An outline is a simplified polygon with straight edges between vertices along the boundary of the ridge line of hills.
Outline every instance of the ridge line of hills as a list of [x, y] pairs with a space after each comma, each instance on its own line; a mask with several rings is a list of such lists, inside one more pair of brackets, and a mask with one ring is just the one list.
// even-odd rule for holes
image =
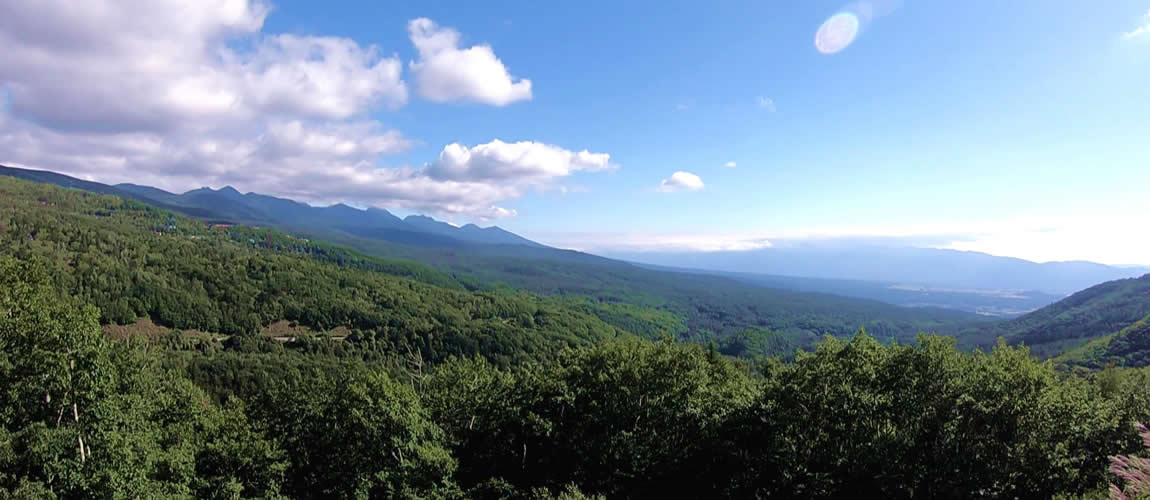
[[411, 246], [429, 246], [458, 248], [470, 245], [519, 245], [535, 248], [550, 248], [495, 226], [482, 227], [472, 224], [457, 226], [423, 215], [410, 215], [401, 219], [384, 209], [370, 208], [363, 210], [340, 203], [324, 207], [315, 207], [293, 200], [250, 192], [242, 193], [230, 186], [217, 189], [205, 187], [176, 194], [152, 187], [126, 183], [111, 185], [82, 180], [48, 171], [16, 168], [0, 165], [0, 175], [75, 188], [137, 200], [190, 216], [220, 223], [268, 224], [312, 231], [341, 231], [354, 236], [373, 237]]
[[[415, 247], [334, 232], [317, 233], [318, 241], [305, 243], [306, 251], [342, 266], [412, 278], [441, 287], [479, 291], [523, 291], [555, 298], [565, 306], [597, 317], [611, 325], [649, 338], [663, 332], [685, 340], [721, 343], [725, 353], [734, 355], [783, 354], [813, 344], [824, 332], [844, 337], [863, 325], [879, 339], [910, 341], [919, 330], [954, 335], [968, 348], [991, 346], [999, 336], [1011, 343], [1031, 346], [1034, 353], [1045, 356], [1096, 346], [1099, 338], [1141, 338], [1115, 332], [1142, 331], [1130, 326], [1150, 313], [1150, 276], [1104, 282], [1012, 320], [993, 322], [975, 315], [939, 309], [899, 307], [865, 298], [850, 298], [849, 291], [829, 296], [825, 290], [804, 289], [809, 283], [788, 278], [674, 269], [658, 269], [535, 244], [504, 244], [464, 243], [451, 248]], [[358, 210], [345, 205], [317, 208], [282, 199], [224, 189], [201, 189], [178, 195], [139, 186], [106, 186], [47, 172], [3, 168], [0, 174], [17, 173], [35, 182], [121, 196], [130, 191], [154, 196], [144, 203], [179, 213], [195, 212], [195, 204], [180, 201], [197, 196], [268, 199], [294, 205], [303, 212], [335, 210], [446, 232], [462, 229], [420, 215], [400, 219], [382, 210]], [[227, 231], [240, 240], [292, 249], [301, 245], [289, 235], [238, 226]], [[1106, 355], [1142, 364], [1140, 347], [1124, 344], [1122, 353]], [[323, 244], [321, 239], [344, 244], [370, 255], [400, 260], [376, 260]]]
[[[87, 181], [52, 172], [0, 166], [0, 175], [121, 196], [210, 222], [264, 225], [349, 246], [368, 254], [424, 261], [452, 261], [460, 254], [551, 260], [613, 267], [625, 262], [680, 272], [702, 271], [765, 287], [877, 299], [894, 305], [943, 307], [995, 316], [1012, 316], [1032, 311], [1080, 289], [1113, 279], [1133, 277], [1150, 270], [1079, 262], [1041, 264], [973, 252], [952, 252], [929, 249], [893, 248], [879, 251], [866, 245], [767, 249], [763, 251], [674, 255], [657, 253], [601, 256], [546, 246], [495, 226], [483, 228], [472, 224], [457, 227], [424, 215], [410, 215], [402, 219], [385, 210], [374, 208], [363, 210], [340, 204], [320, 208], [287, 199], [249, 192], [244, 194], [230, 187], [218, 189], [199, 188], [178, 195], [152, 187], [130, 184], [110, 185]], [[741, 259], [736, 273], [698, 259], [731, 259]], [[950, 275], [938, 274], [939, 269], [950, 269]], [[917, 270], [906, 276], [906, 269]]]
[[[236, 285], [227, 281], [204, 281], [214, 270], [200, 254], [215, 254], [222, 248], [250, 247], [297, 258], [309, 257], [344, 268], [413, 278], [440, 286], [499, 295], [535, 297], [566, 311], [596, 318], [614, 327], [651, 339], [665, 334], [681, 340], [717, 344], [731, 355], [790, 354], [828, 335], [850, 336], [863, 326], [878, 339], [910, 341], [921, 331], [946, 332], [983, 319], [971, 313], [941, 309], [900, 307], [876, 301], [823, 294], [768, 289], [723, 278], [653, 271], [614, 261], [562, 261], [466, 253], [456, 250], [415, 249], [422, 260], [382, 261], [315, 240], [298, 238], [274, 230], [237, 226], [209, 228], [202, 222], [174, 215], [142, 203], [85, 198], [58, 187], [3, 177], [0, 181], [6, 213], [0, 224], [7, 227], [6, 242], [0, 250], [18, 256], [38, 256], [61, 265], [60, 277], [94, 293], [102, 287], [110, 287], [92, 301], [102, 309], [105, 321], [119, 324], [174, 308], [182, 313], [154, 318], [163, 326], [205, 330], [226, 327], [227, 332], [249, 331], [279, 320], [297, 321], [324, 331], [337, 326], [356, 327], [357, 321], [378, 329], [378, 320], [349, 320], [348, 311], [362, 310], [358, 317], [373, 318], [375, 307], [348, 296], [349, 305], [329, 304], [321, 299], [302, 310], [276, 307], [278, 294], [295, 286], [282, 271], [266, 274], [269, 264], [255, 262], [237, 274], [261, 272], [250, 279], [250, 292], [225, 292]], [[130, 251], [139, 255], [130, 267], [118, 263], [121, 254], [138, 245], [176, 245], [181, 247], [157, 252], [141, 248]], [[145, 287], [123, 302], [117, 283]], [[78, 237], [87, 243], [116, 236], [114, 245], [73, 242]], [[443, 326], [436, 339], [462, 326]], [[179, 255], [188, 263], [169, 262], [164, 256]], [[524, 325], [537, 324], [536, 318], [519, 318]], [[185, 238], [157, 238], [170, 232]], [[327, 281], [314, 285], [322, 289], [332, 288]], [[155, 281], [174, 283], [156, 289]], [[467, 325], [454, 318], [446, 325]], [[205, 324], [200, 316], [217, 317]], [[301, 317], [284, 317], [293, 310]]]

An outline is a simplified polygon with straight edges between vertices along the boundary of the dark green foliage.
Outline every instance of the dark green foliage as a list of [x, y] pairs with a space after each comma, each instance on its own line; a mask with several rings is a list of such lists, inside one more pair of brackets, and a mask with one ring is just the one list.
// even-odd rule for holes
[[[369, 253], [407, 258], [426, 263], [457, 276], [475, 276], [471, 286], [488, 286], [492, 283], [501, 283], [543, 295], [584, 296], [604, 304], [625, 303], [672, 314], [681, 319], [683, 331], [677, 338], [695, 341], [705, 340], [707, 331], [719, 339], [742, 333], [749, 328], [768, 329], [788, 340], [777, 345], [786, 349], [768, 353], [792, 355], [792, 346], [807, 348], [826, 334], [847, 338], [862, 326], [880, 339], [910, 341], [921, 331], [944, 333], [957, 331], [973, 323], [986, 322], [986, 318], [969, 313], [929, 308], [904, 308], [874, 301], [823, 294], [771, 289], [726, 278], [699, 274], [650, 270], [624, 263], [581, 254], [584, 258], [563, 259], [553, 253], [542, 255], [531, 249], [521, 249], [523, 256], [505, 256], [432, 250], [408, 251], [392, 246], [377, 246], [373, 242], [353, 239], [340, 239], [344, 243]], [[640, 333], [629, 319], [616, 323], [614, 318], [601, 316], [609, 323]]]
[[755, 357], [769, 355], [775, 353], [794, 353], [799, 350], [803, 340], [791, 338], [760, 328], [748, 328], [743, 331], [734, 335], [721, 339], [718, 346], [719, 352], [725, 355], [740, 357]]
[[1011, 344], [1027, 344], [1038, 355], [1052, 355], [1083, 344], [1089, 340], [1114, 334], [1150, 314], [1150, 274], [1139, 278], [1125, 279], [1106, 282], [1074, 294], [1056, 303], [1015, 319], [966, 331], [959, 337], [966, 346], [992, 346], [998, 337], [1004, 338]]
[[131, 497], [148, 498], [233, 498], [239, 495], [276, 497], [284, 468], [278, 450], [250, 427], [242, 410], [217, 408], [201, 390], [185, 379], [171, 376], [157, 367], [155, 356], [107, 340], [99, 330], [93, 307], [78, 307], [53, 290], [43, 267], [0, 257], [0, 496], [83, 498]]
[[1103, 396], [1098, 389], [1077, 378], [1060, 379], [1051, 366], [1031, 359], [1025, 349], [998, 346], [991, 354], [957, 352], [952, 339], [922, 336], [920, 346], [882, 346], [865, 334], [848, 343], [829, 338], [813, 353], [804, 353], [791, 365], [777, 367], [767, 379], [762, 400], [736, 422], [729, 434], [738, 459], [749, 469], [737, 484], [738, 498], [759, 495], [836, 498], [863, 490], [885, 498], [1049, 497], [1058, 492], [1080, 493], [1103, 483], [1108, 454], [1130, 445], [1127, 426], [1135, 410]]
[[463, 487], [481, 489], [494, 478], [506, 482], [522, 493], [540, 487], [559, 489], [572, 481], [588, 492], [602, 493], [611, 498], [701, 497], [711, 490], [717, 433], [724, 418], [752, 401], [753, 386], [748, 375], [724, 359], [709, 356], [698, 347], [637, 341], [607, 343], [568, 353], [557, 361], [521, 367], [506, 373], [481, 360], [458, 360], [445, 364], [426, 382], [425, 397], [434, 415], [453, 438], [453, 449], [462, 466], [457, 476]]
[[1093, 369], [1099, 369], [1109, 366], [1142, 367], [1150, 366], [1150, 314], [1148, 316], [1119, 332], [1089, 341], [1088, 343], [1059, 355], [1055, 360], [1060, 366]]
[[254, 399], [253, 418], [268, 434], [277, 436], [290, 461], [285, 478], [285, 493], [294, 498], [447, 498], [455, 494], [451, 478], [456, 463], [444, 445], [444, 434], [426, 415], [414, 390], [383, 375], [349, 368], [333, 377], [313, 376], [286, 379], [264, 394]]
[[[1150, 370], [1112, 369], [1087, 376], [1061, 375], [1020, 348], [1000, 346], [990, 353], [962, 353], [949, 338], [922, 336], [918, 345], [883, 345], [864, 333], [848, 343], [828, 337], [814, 353], [802, 353], [790, 364], [766, 359], [758, 373], [708, 347], [670, 342], [612, 341], [567, 350], [552, 358], [502, 368], [481, 357], [461, 358], [425, 367], [418, 356], [370, 362], [329, 352], [330, 340], [296, 351], [268, 341], [212, 346], [171, 337], [115, 344], [99, 335], [95, 313], [56, 295], [43, 267], [0, 258], [0, 380], [4, 389], [0, 433], [0, 497], [270, 498], [524, 498], [744, 498], [760, 496], [823, 498], [863, 495], [891, 498], [1044, 497], [1093, 491], [1105, 485], [1108, 457], [1138, 449], [1131, 423], [1150, 417]], [[185, 373], [226, 402], [219, 403], [178, 373]], [[66, 419], [73, 403], [79, 418]]]
[[638, 342], [607, 343], [575, 352], [549, 363], [502, 370], [480, 360], [453, 361], [441, 366], [425, 385], [425, 400], [452, 440], [452, 448], [461, 465], [456, 479], [475, 496], [521, 496], [535, 487], [556, 490], [568, 482], [611, 498], [757, 498], [834, 498], [862, 494], [888, 498], [1049, 497], [1057, 493], [1084, 493], [1105, 484], [1108, 456], [1136, 445], [1129, 423], [1150, 413], [1150, 404], [1133, 377], [1114, 384], [1058, 375], [1051, 365], [1033, 360], [1025, 349], [1000, 346], [990, 353], [963, 354], [948, 337], [922, 336], [919, 345], [882, 345], [864, 333], [848, 343], [828, 337], [814, 353], [802, 354], [792, 365], [768, 361], [761, 377], [753, 377], [704, 347]]
[[[981, 497], [1045, 498], [1094, 492], [1106, 485], [1109, 457], [1139, 450], [1132, 423], [1150, 420], [1150, 369], [1113, 368], [1091, 373], [1060, 373], [1022, 348], [1001, 344], [988, 353], [960, 351], [951, 338], [922, 335], [913, 343], [886, 343], [922, 317], [882, 318], [844, 302], [844, 316], [823, 316], [828, 303], [823, 296], [784, 296], [781, 305], [736, 298], [720, 284], [696, 303], [687, 299], [701, 284], [620, 304], [564, 292], [545, 298], [496, 286], [470, 293], [417, 266], [407, 267], [275, 233], [247, 228], [216, 229], [134, 202], [0, 179], [0, 405], [0, 498], [679, 498], [960, 498]], [[804, 345], [813, 328], [845, 328], [851, 317], [876, 328], [882, 336], [858, 335], [849, 341], [826, 337], [813, 352], [799, 352], [791, 363], [762, 355]], [[99, 321], [129, 321], [144, 312], [164, 325], [213, 333], [171, 331], [114, 342], [100, 331]], [[277, 319], [332, 332], [274, 339], [252, 334]], [[1144, 324], [1107, 343], [1122, 360], [1139, 359]], [[675, 343], [674, 335], [706, 341], [706, 345]]]
[[[164, 326], [229, 334], [252, 334], [271, 322], [287, 318], [321, 331], [343, 326], [364, 331], [364, 337], [391, 343], [394, 350], [418, 347], [431, 357], [480, 352], [510, 360], [516, 351], [541, 351], [540, 339], [520, 335], [520, 331], [538, 331], [561, 344], [615, 336], [623, 329], [653, 339], [663, 332], [682, 339], [701, 340], [707, 331], [722, 339], [755, 328], [769, 329], [787, 340], [766, 344], [779, 350], [766, 353], [792, 355], [794, 347], [808, 347], [824, 334], [847, 336], [863, 325], [878, 338], [910, 340], [920, 331], [948, 329], [977, 318], [973, 315], [942, 310], [907, 309], [865, 300], [767, 289], [719, 277], [653, 271], [584, 254], [519, 245], [516, 256], [490, 255], [477, 251], [406, 248], [331, 232], [316, 234], [372, 253], [421, 261], [444, 271], [406, 261], [373, 257], [311, 239], [262, 228], [212, 226], [134, 201], [33, 184], [5, 177], [0, 182], [0, 251], [21, 258], [41, 258], [52, 263], [58, 286], [100, 307], [103, 322], [123, 324], [145, 314]], [[499, 283], [558, 298], [549, 299], [508, 292]], [[486, 292], [476, 305], [472, 294], [454, 293], [463, 288]]]
[[158, 325], [228, 334], [253, 334], [276, 320], [290, 320], [319, 331], [345, 326], [358, 332], [353, 340], [366, 342], [379, 352], [401, 353], [416, 350], [432, 361], [452, 355], [482, 354], [505, 364], [517, 358], [550, 355], [565, 346], [619, 336], [625, 332], [588, 314], [564, 308], [555, 302], [524, 294], [463, 292], [458, 286], [444, 287], [446, 277], [416, 264], [398, 264], [323, 244], [300, 240], [272, 231], [238, 227], [209, 229], [204, 224], [133, 202], [0, 177], [0, 253], [48, 263], [57, 288], [100, 308], [105, 323], [130, 323], [140, 316], [150, 316]]

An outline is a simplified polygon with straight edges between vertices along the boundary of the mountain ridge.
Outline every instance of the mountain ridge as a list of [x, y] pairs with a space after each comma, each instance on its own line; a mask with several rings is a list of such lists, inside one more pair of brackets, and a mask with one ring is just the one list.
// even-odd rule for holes
[[1075, 348], [1100, 337], [1113, 334], [1150, 315], [1150, 273], [1140, 277], [1108, 281], [1077, 292], [1057, 302], [1017, 318], [969, 330], [958, 336], [960, 343], [973, 347], [989, 347], [1000, 337], [1012, 344], [1026, 344], [1038, 355], [1052, 355]]
[[272, 225], [289, 229], [325, 232], [335, 230], [356, 236], [382, 240], [411, 246], [460, 247], [475, 245], [519, 245], [542, 249], [551, 248], [495, 226], [481, 227], [473, 224], [457, 227], [424, 215], [418, 215], [444, 227], [431, 231], [423, 224], [410, 224], [385, 209], [373, 207], [361, 209], [342, 203], [321, 207], [316, 207], [290, 199], [252, 192], [243, 193], [229, 185], [217, 189], [203, 187], [176, 194], [155, 187], [126, 183], [111, 185], [83, 180], [50, 171], [0, 166], [0, 174], [36, 182], [47, 183], [129, 198], [148, 203], [186, 215], [213, 221]]
[[622, 252], [606, 253], [611, 257], [644, 264], [715, 271], [749, 273], [817, 278], [899, 282], [951, 287], [1008, 290], [1031, 290], [1060, 295], [1069, 294], [1106, 281], [1139, 276], [1150, 272], [1150, 268], [1109, 266], [1087, 261], [1073, 261], [1038, 263], [1014, 257], [1002, 257], [979, 252], [925, 248], [882, 246], [862, 242], [852, 245], [845, 241], [806, 243], [748, 251], [687, 253], [679, 252]]

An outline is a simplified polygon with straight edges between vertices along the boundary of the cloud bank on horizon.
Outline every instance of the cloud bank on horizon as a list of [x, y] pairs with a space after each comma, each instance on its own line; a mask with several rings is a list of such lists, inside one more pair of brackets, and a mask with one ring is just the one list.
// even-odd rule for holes
[[7, 109], [0, 105], [0, 163], [52, 170], [104, 182], [131, 182], [180, 191], [197, 187], [226, 185], [316, 203], [348, 202], [486, 219], [516, 214], [498, 205], [535, 189], [552, 189], [565, 176], [614, 168], [608, 153], [577, 151], [529, 140], [471, 145], [447, 144], [437, 159], [420, 166], [379, 167], [379, 159], [409, 150], [416, 141], [368, 116], [372, 110], [399, 110], [415, 95], [434, 103], [467, 102], [500, 107], [532, 99], [532, 81], [513, 77], [490, 45], [460, 46], [461, 33], [422, 17], [409, 21], [407, 28], [418, 57], [408, 63], [412, 84], [404, 80], [404, 64], [397, 55], [386, 55], [382, 47], [361, 45], [351, 38], [268, 33], [263, 28], [272, 7], [261, 0], [143, 0], [82, 2], [17, 0], [0, 4], [0, 90], [7, 90]]
[[1112, 217], [1021, 217], [1004, 220], [974, 221], [954, 223], [877, 226], [825, 227], [795, 230], [731, 233], [668, 233], [646, 232], [616, 233], [544, 233], [527, 235], [543, 243], [558, 247], [615, 256], [652, 252], [703, 252], [748, 251], [802, 244], [827, 245], [863, 245], [946, 249], [979, 252], [999, 256], [1015, 257], [1036, 262], [1081, 260], [1111, 265], [1131, 265], [1150, 266], [1145, 250], [1150, 244], [1150, 235], [1140, 233], [1131, 239], [1130, 228], [1150, 226], [1150, 214]]

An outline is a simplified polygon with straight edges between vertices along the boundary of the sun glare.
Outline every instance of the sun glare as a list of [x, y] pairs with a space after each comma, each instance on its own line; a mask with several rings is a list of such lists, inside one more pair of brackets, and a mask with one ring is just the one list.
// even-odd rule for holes
[[815, 37], [815, 45], [818, 52], [829, 55], [837, 53], [848, 47], [855, 39], [859, 33], [860, 23], [859, 18], [852, 12], [839, 12], [827, 19], [818, 30]]

